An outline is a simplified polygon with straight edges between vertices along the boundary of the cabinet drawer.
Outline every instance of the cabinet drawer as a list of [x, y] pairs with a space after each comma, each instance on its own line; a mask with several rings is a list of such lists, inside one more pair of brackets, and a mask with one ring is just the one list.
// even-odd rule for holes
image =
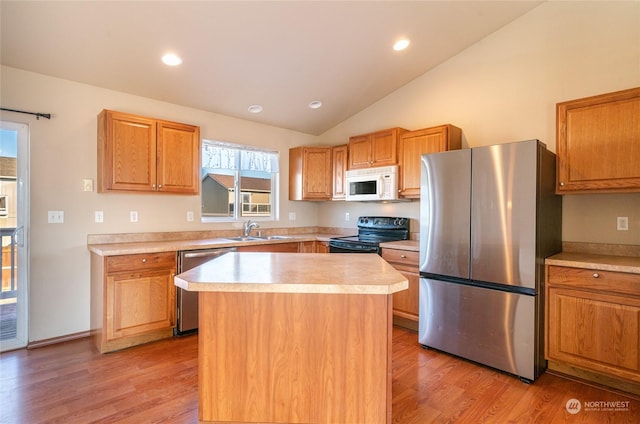
[[176, 252], [162, 252], [160, 253], [139, 254], [131, 255], [123, 255], [107, 257], [106, 266], [106, 272], [111, 273], [125, 271], [130, 271], [144, 269], [176, 268]]
[[382, 258], [391, 263], [401, 264], [410, 266], [418, 268], [419, 264], [419, 252], [415, 251], [384, 248], [382, 250]]
[[547, 266], [547, 285], [554, 286], [560, 285], [583, 289], [600, 290], [610, 292], [640, 296], [640, 275], [620, 272], [556, 266]]

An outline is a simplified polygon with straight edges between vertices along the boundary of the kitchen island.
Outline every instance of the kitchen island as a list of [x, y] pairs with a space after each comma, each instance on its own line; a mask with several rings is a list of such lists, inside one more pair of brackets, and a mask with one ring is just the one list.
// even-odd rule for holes
[[376, 254], [332, 254], [252, 253], [244, 252], [227, 254], [175, 277], [175, 284], [185, 290], [199, 291], [199, 419], [201, 423], [391, 423], [391, 361], [392, 293], [408, 288], [407, 279]]

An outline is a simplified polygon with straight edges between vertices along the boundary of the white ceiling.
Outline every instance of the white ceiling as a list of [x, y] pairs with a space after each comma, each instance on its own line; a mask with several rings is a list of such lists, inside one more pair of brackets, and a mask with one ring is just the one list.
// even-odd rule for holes
[[[42, 2], [1, 0], [0, 5], [1, 64], [8, 66], [303, 132], [318, 135], [360, 111], [537, 6], [541, 1], [232, 1], [50, 1]], [[171, 69], [160, 62], [161, 55], [171, 50], [184, 58], [182, 66]], [[405, 52], [393, 52], [392, 43], [400, 37], [410, 37], [411, 44]], [[247, 112], [251, 104], [261, 104], [265, 111], [255, 115]], [[323, 108], [313, 110], [306, 106], [313, 100], [322, 100]]]

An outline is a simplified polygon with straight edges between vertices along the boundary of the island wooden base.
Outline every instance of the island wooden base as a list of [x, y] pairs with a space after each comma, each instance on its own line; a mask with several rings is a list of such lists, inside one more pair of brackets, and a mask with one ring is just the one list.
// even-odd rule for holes
[[379, 294], [329, 294], [218, 292], [199, 292], [199, 418], [201, 423], [391, 423], [391, 380], [392, 296]]

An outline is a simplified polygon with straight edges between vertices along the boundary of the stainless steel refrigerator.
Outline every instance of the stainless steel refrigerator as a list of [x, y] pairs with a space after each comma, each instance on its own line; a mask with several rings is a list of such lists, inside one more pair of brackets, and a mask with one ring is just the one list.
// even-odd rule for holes
[[561, 198], [555, 194], [556, 156], [537, 140], [519, 142], [422, 155], [420, 221], [420, 266], [419, 341], [423, 346], [440, 350], [513, 374], [528, 382], [535, 380], [546, 368], [544, 356], [544, 258], [561, 251]]

